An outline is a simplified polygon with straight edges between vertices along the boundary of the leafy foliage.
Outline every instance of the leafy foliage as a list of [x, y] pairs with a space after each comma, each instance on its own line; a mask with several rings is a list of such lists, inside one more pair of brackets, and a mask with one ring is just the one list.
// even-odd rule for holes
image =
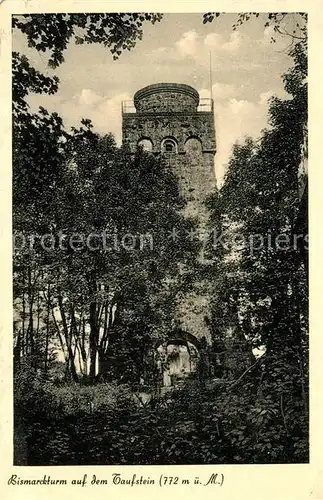
[[[274, 402], [268, 393], [258, 398], [255, 381], [258, 377], [249, 377], [243, 384], [233, 390], [223, 384], [212, 390], [200, 386], [196, 383], [145, 407], [138, 406], [125, 387], [100, 384], [85, 393], [83, 386], [77, 386], [50, 389], [54, 397], [50, 400], [43, 393], [48, 390], [44, 384], [37, 387], [36, 394], [42, 393], [45, 404], [40, 407], [30, 405], [25, 421], [28, 431], [28, 464], [33, 465], [81, 465], [134, 464], [138, 465], [216, 463], [230, 464], [257, 463], [295, 463], [308, 461], [306, 437], [290, 414], [285, 414], [285, 423], [280, 410], [280, 400]], [[72, 412], [69, 404], [59, 405], [56, 400], [64, 395], [69, 395], [68, 401], [74, 400]]]
[[[189, 265], [194, 262], [195, 247], [183, 238], [180, 243], [174, 245], [169, 236], [170, 229], [177, 228], [184, 233], [193, 226], [177, 213], [183, 204], [178, 192], [177, 181], [168, 169], [157, 160], [140, 150], [134, 159], [126, 149], [119, 150], [111, 136], [101, 137], [93, 132], [91, 123], [83, 118], [80, 128], [67, 133], [60, 117], [41, 108], [38, 113], [30, 114], [25, 97], [31, 92], [52, 94], [57, 91], [59, 79], [46, 77], [31, 67], [26, 56], [13, 53], [14, 153], [13, 184], [14, 208], [14, 229], [19, 241], [25, 243], [22, 249], [16, 248], [14, 261], [16, 322], [15, 354], [18, 364], [21, 356], [27, 356], [40, 369], [48, 370], [49, 346], [58, 342], [64, 354], [67, 374], [76, 380], [75, 358], [80, 358], [82, 373], [86, 375], [89, 355], [91, 378], [95, 375], [96, 357], [105, 358], [113, 327], [116, 339], [121, 328], [123, 335], [137, 336], [143, 353], [165, 317], [171, 321], [172, 299], [176, 287], [169, 285], [178, 275], [178, 263]], [[76, 36], [77, 43], [102, 43], [109, 48], [116, 59], [124, 49], [130, 50], [141, 37], [143, 23], [160, 21], [160, 14], [45, 14], [13, 17], [13, 27], [21, 30], [27, 37], [29, 45], [40, 51], [51, 51], [50, 66], [57, 67], [63, 60], [63, 53], [71, 39]], [[112, 247], [107, 249], [96, 245], [98, 237], [103, 235], [136, 238], [134, 247], [130, 249], [112, 241]], [[92, 237], [96, 248], [61, 248], [76, 233], [76, 237]], [[145, 324], [137, 320], [145, 306]], [[160, 302], [161, 313], [156, 313], [156, 302]], [[110, 352], [109, 365], [116, 354]], [[128, 313], [128, 320], [117, 326]], [[41, 239], [46, 234], [46, 243]]]
[[25, 98], [30, 92], [52, 94], [58, 90], [58, 86], [59, 80], [57, 76], [51, 78], [43, 75], [32, 67], [31, 67], [27, 57], [16, 52], [13, 52], [12, 57], [12, 67], [13, 89], [12, 87], [13, 109], [14, 115], [20, 112], [27, 110], [27, 104]]
[[139, 13], [85, 14], [80, 13], [72, 14], [65, 13], [61, 14], [36, 14], [13, 17], [13, 27], [19, 29], [26, 35], [29, 45], [43, 52], [50, 51], [49, 66], [56, 69], [64, 60], [63, 54], [70, 40], [74, 37], [77, 44], [90, 43], [100, 43], [109, 48], [115, 60], [119, 57], [123, 50], [130, 50], [135, 47], [137, 40], [142, 38], [143, 33], [142, 26], [146, 22], [156, 23], [162, 19], [162, 15], [155, 13]]
[[[27, 127], [27, 131], [36, 142], [39, 161], [33, 149], [17, 144], [17, 152], [24, 161], [16, 164], [17, 171], [15, 189], [16, 201], [14, 223], [29, 241], [37, 228], [40, 236], [47, 233], [51, 245], [39, 244], [39, 237], [30, 254], [29, 247], [16, 254], [15, 266], [18, 283], [32, 269], [33, 277], [29, 299], [36, 294], [41, 297], [40, 310], [48, 303], [50, 315], [66, 357], [68, 370], [76, 378], [74, 364], [77, 356], [81, 356], [86, 374], [87, 356], [86, 347], [88, 338], [90, 345], [90, 376], [95, 377], [96, 356], [105, 357], [113, 339], [112, 330], [118, 339], [121, 330], [131, 336], [137, 331], [140, 351], [145, 352], [145, 341], [139, 343], [141, 335], [146, 339], [157, 334], [156, 327], [166, 330], [168, 323], [162, 324], [167, 312], [171, 312], [170, 281], [179, 277], [178, 263], [189, 266], [194, 264], [197, 246], [184, 238], [174, 243], [169, 236], [174, 226], [185, 235], [193, 225], [178, 212], [184, 202], [179, 196], [177, 182], [170, 170], [149, 154], [139, 151], [134, 159], [126, 150], [117, 148], [112, 137], [100, 137], [91, 131], [91, 124], [85, 120], [79, 130], [74, 129], [71, 135], [64, 133], [65, 143], [61, 146], [62, 152], [57, 158], [54, 154], [43, 156], [52, 142], [57, 149], [59, 142], [47, 122], [44, 136], [37, 120], [34, 129]], [[35, 171], [29, 167], [28, 154], [43, 168]], [[156, 302], [168, 303], [169, 307], [160, 315]], [[21, 303], [27, 290], [24, 286], [16, 288]], [[74, 234], [76, 243], [70, 244]], [[146, 318], [144, 324], [138, 318]], [[50, 289], [50, 295], [43, 290]], [[45, 162], [50, 162], [50, 169]]]
[[[307, 252], [302, 251], [307, 235], [307, 225], [299, 226], [297, 222], [305, 204], [299, 194], [299, 168], [304, 156], [304, 146], [307, 142], [307, 64], [305, 46], [299, 43], [292, 47], [291, 54], [294, 64], [284, 77], [286, 91], [291, 95], [287, 100], [272, 98], [269, 108], [269, 127], [257, 142], [248, 138], [243, 144], [235, 144], [220, 194], [213, 201], [214, 218], [220, 211], [226, 236], [223, 266], [218, 266], [218, 274], [215, 280], [215, 291], [223, 290], [214, 301], [214, 323], [224, 330], [230, 326], [234, 336], [243, 336], [250, 347], [265, 346], [266, 351], [254, 409], [248, 415], [252, 426], [267, 419], [280, 419], [277, 447], [273, 446], [275, 438], [271, 427], [265, 428], [255, 446], [257, 458], [267, 446], [269, 456], [280, 456], [282, 434], [288, 439], [291, 457], [298, 446], [305, 454], [308, 431], [308, 295]], [[248, 394], [243, 397], [247, 404]]]

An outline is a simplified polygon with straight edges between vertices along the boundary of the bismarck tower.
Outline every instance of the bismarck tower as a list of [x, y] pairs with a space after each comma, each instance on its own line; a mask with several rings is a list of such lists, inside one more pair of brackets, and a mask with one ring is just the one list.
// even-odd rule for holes
[[[122, 127], [123, 137], [123, 143], [128, 145], [133, 153], [139, 145], [155, 154], [160, 153], [164, 155], [178, 177], [180, 185], [180, 190], [186, 201], [185, 215], [198, 219], [199, 231], [202, 235], [208, 220], [208, 214], [204, 204], [204, 199], [216, 189], [216, 182], [214, 168], [214, 157], [216, 150], [213, 101], [209, 99], [200, 99], [198, 92], [192, 87], [184, 84], [170, 83], [161, 83], [147, 86], [135, 93], [133, 102], [124, 102], [122, 107], [123, 123]], [[182, 297], [179, 301], [178, 316], [182, 330], [200, 339], [204, 337], [210, 342], [208, 300], [206, 290], [203, 283], [199, 283], [198, 290], [188, 296]]]

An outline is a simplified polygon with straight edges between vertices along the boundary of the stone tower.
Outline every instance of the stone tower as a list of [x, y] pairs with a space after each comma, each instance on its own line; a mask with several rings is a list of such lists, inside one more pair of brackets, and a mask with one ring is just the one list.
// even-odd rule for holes
[[[180, 190], [187, 203], [184, 211], [184, 215], [197, 218], [200, 234], [202, 234], [207, 223], [208, 215], [204, 203], [205, 197], [215, 191], [216, 185], [214, 169], [214, 156], [216, 151], [213, 101], [209, 99], [200, 99], [198, 92], [192, 87], [184, 84], [170, 83], [161, 83], [147, 86], [135, 93], [133, 102], [124, 102], [122, 109], [122, 119], [123, 144], [128, 144], [133, 153], [139, 145], [156, 154], [162, 153], [167, 159], [179, 179]], [[198, 338], [204, 337], [210, 342], [210, 334], [208, 326], [208, 300], [203, 283], [199, 283], [196, 291], [178, 300], [178, 316], [181, 329]]]

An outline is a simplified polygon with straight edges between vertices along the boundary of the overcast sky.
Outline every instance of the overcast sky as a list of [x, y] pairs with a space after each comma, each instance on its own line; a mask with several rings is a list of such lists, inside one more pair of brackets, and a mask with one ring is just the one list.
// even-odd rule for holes
[[37, 69], [49, 75], [57, 74], [60, 79], [59, 92], [53, 96], [30, 95], [29, 102], [33, 111], [40, 105], [61, 115], [67, 127], [78, 125], [81, 118], [90, 118], [93, 122], [95, 130], [101, 133], [113, 133], [119, 143], [121, 139], [121, 101], [131, 99], [137, 90], [152, 83], [165, 82], [185, 83], [194, 86], [200, 93], [201, 97], [210, 97], [209, 55], [211, 50], [212, 62], [213, 96], [215, 103], [216, 132], [218, 149], [215, 160], [215, 167], [218, 183], [222, 180], [226, 162], [229, 158], [232, 145], [246, 135], [257, 137], [267, 122], [267, 100], [272, 94], [284, 96], [281, 76], [291, 64], [291, 59], [286, 54], [287, 40], [280, 39], [276, 44], [271, 43], [272, 28], [264, 29], [264, 20], [262, 16], [245, 24], [239, 31], [233, 31], [231, 26], [237, 16], [231, 14], [222, 15], [212, 23], [203, 25], [202, 14], [165, 14], [163, 20], [155, 25], [144, 24], [144, 37], [132, 51], [123, 53], [118, 61], [113, 61], [111, 53], [101, 45], [76, 45], [71, 41], [65, 54], [65, 61], [55, 72], [47, 68], [47, 54], [28, 48], [24, 35], [16, 30], [13, 36], [13, 49], [26, 54]]

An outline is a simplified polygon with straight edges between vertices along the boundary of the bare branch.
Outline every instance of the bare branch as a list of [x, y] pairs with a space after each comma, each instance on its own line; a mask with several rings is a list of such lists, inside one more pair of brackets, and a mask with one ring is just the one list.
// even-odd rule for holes
[[248, 368], [248, 369], [244, 371], [240, 377], [234, 381], [229, 385], [228, 390], [230, 390], [240, 382], [245, 375], [255, 367], [259, 363], [262, 358], [258, 358], [254, 364], [249, 367]]

